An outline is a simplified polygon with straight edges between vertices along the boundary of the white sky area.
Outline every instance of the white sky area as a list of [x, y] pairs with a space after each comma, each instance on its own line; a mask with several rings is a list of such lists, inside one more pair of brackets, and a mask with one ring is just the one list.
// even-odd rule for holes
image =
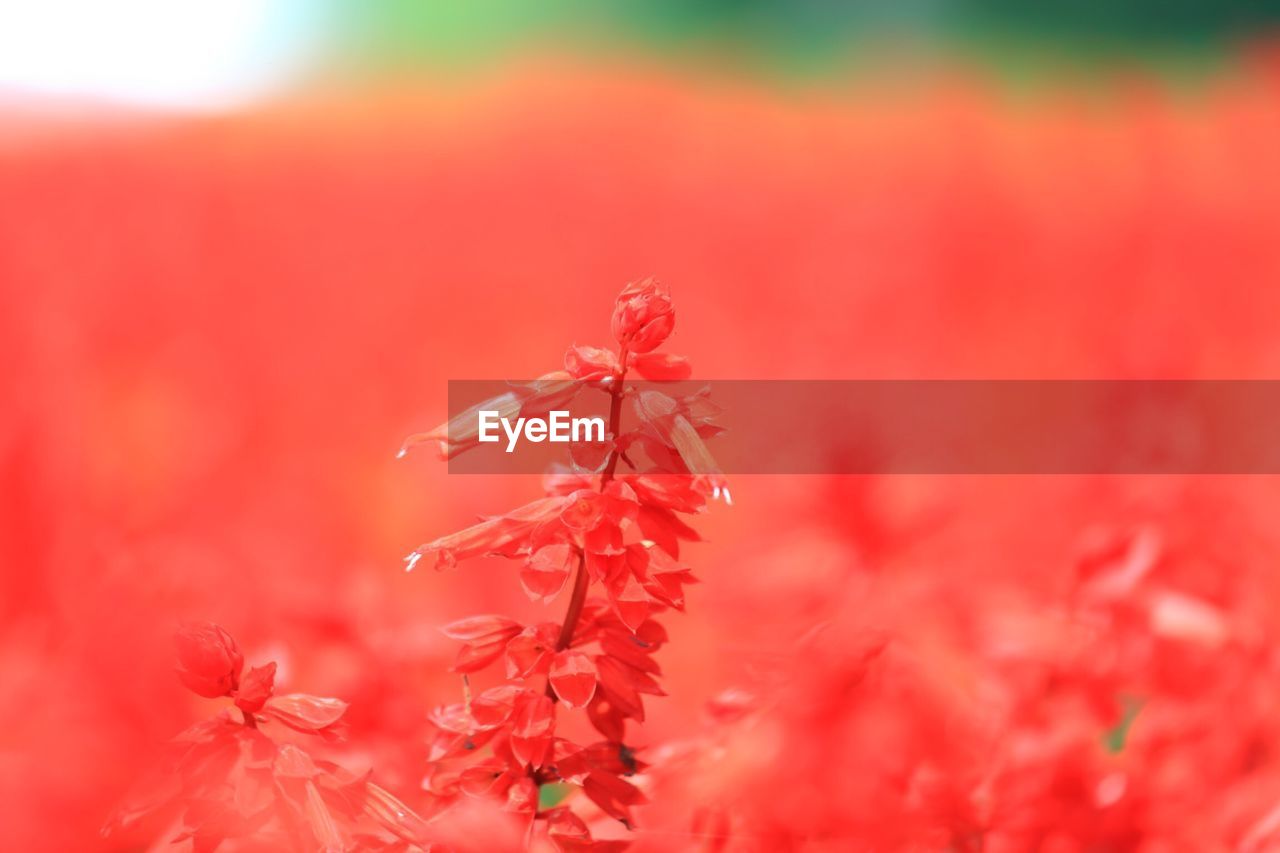
[[314, 4], [301, 0], [0, 0], [0, 98], [57, 96], [111, 101], [146, 107], [202, 111], [231, 108], [282, 89], [304, 67], [318, 40], [320, 25]]

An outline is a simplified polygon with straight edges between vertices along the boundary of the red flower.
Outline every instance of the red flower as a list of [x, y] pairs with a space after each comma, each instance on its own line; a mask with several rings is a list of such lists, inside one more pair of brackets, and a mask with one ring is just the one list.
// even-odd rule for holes
[[[631, 808], [645, 801], [639, 789], [623, 779], [643, 769], [625, 740], [627, 720], [644, 722], [643, 695], [665, 696], [657, 678], [662, 671], [652, 656], [668, 637], [653, 615], [684, 606], [684, 585], [694, 581], [690, 570], [678, 562], [680, 540], [697, 541], [699, 535], [676, 515], [704, 511], [708, 497], [727, 496], [719, 470], [703, 442], [720, 431], [711, 420], [718, 411], [702, 392], [681, 398], [626, 387], [628, 367], [651, 379], [686, 379], [691, 371], [683, 357], [650, 353], [671, 333], [674, 317], [668, 292], [654, 281], [630, 284], [619, 297], [613, 316], [613, 331], [621, 347], [618, 354], [588, 346], [571, 346], [564, 360], [568, 375], [610, 395], [610, 441], [593, 463], [574, 473], [555, 473], [544, 480], [547, 497], [421, 546], [408, 560], [428, 559], [436, 566], [451, 566], [459, 559], [489, 554], [523, 559], [520, 581], [529, 597], [546, 602], [560, 594], [574, 577], [563, 623], [545, 622], [530, 627], [500, 615], [476, 616], [450, 624], [443, 632], [463, 643], [453, 670], [472, 673], [504, 658], [507, 683], [472, 698], [466, 685], [464, 702], [435, 710], [425, 788], [444, 805], [464, 794], [481, 797], [545, 824], [547, 836], [560, 850], [621, 850], [626, 842], [593, 839], [585, 822], [565, 807], [538, 812], [539, 785], [554, 782], [576, 786], [608, 816], [631, 828]], [[585, 709], [588, 720], [606, 740], [584, 749], [557, 735], [559, 709]], [[627, 398], [639, 419], [633, 431], [622, 431], [621, 420]], [[464, 434], [441, 447], [446, 456], [464, 449], [471, 436]], [[643, 470], [625, 452], [631, 446], [643, 448]], [[624, 461], [632, 473], [617, 472]]]
[[613, 335], [624, 350], [633, 353], [647, 353], [661, 345], [672, 332], [675, 320], [673, 307], [667, 287], [650, 278], [627, 285], [618, 297], [612, 318], [611, 327]]
[[355, 775], [328, 761], [319, 760], [292, 743], [278, 743], [260, 724], [278, 722], [301, 733], [334, 739], [348, 705], [340, 700], [305, 695], [271, 696], [276, 663], [255, 667], [242, 679], [238, 678], [244, 660], [229, 633], [214, 624], [184, 625], [176, 636], [181, 675], [191, 689], [210, 698], [232, 694], [243, 715], [239, 722], [226, 710], [174, 738], [167, 772], [137, 790], [111, 816], [102, 831], [106, 836], [157, 812], [177, 811], [180, 822], [173, 843], [189, 841], [195, 851], [213, 851], [229, 841], [236, 849], [399, 850], [429, 848], [425, 821], [399, 799], [369, 781], [368, 774]]
[[211, 698], [229, 695], [237, 688], [240, 674], [244, 664], [243, 656], [235, 642], [225, 630], [213, 623], [195, 623], [182, 626], [174, 635], [178, 659], [178, 675], [183, 684], [200, 696]]

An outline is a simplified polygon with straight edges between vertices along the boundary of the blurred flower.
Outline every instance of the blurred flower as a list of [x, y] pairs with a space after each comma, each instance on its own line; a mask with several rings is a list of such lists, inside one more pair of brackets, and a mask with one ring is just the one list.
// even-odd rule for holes
[[182, 626], [174, 635], [178, 658], [178, 674], [183, 684], [197, 694], [207, 698], [214, 698], [231, 694], [237, 688], [244, 659], [234, 640], [219, 626], [209, 623], [195, 623]]

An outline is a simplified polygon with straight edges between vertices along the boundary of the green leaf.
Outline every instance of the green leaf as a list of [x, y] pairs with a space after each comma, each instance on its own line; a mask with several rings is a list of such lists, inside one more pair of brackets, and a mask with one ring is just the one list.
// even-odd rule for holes
[[538, 811], [544, 811], [554, 808], [566, 799], [573, 790], [573, 786], [560, 782], [551, 782], [540, 785], [538, 791]]
[[1119, 754], [1125, 747], [1129, 732], [1142, 706], [1142, 701], [1131, 697], [1123, 697], [1122, 701], [1124, 708], [1121, 719], [1113, 728], [1103, 734], [1103, 744], [1105, 749], [1112, 754]]

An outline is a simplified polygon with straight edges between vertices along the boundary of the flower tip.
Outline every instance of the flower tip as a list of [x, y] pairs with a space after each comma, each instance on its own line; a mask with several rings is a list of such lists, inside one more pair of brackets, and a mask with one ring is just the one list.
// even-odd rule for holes
[[415, 551], [405, 557], [404, 560], [406, 564], [405, 571], [407, 573], [412, 571], [423, 556], [421, 552]]

